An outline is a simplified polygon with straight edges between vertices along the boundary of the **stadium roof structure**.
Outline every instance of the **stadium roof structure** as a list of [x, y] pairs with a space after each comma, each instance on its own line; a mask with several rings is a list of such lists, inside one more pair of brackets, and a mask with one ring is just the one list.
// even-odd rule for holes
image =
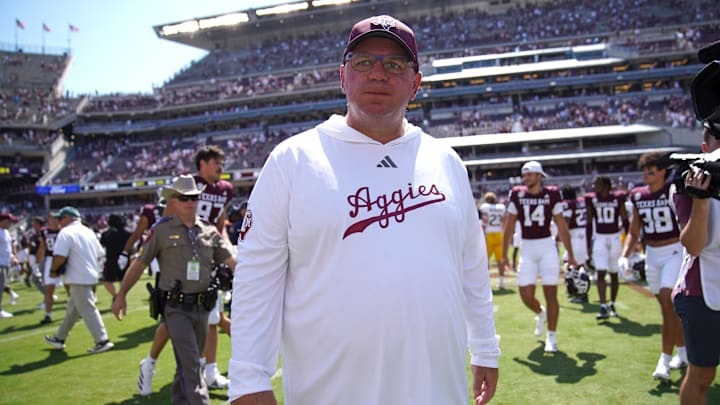
[[[276, 38], [291, 31], [297, 34], [307, 33], [336, 28], [350, 29], [349, 21], [356, 21], [377, 13], [378, 8], [382, 9], [384, 14], [404, 10], [407, 15], [407, 0], [319, 0], [297, 1], [290, 0], [286, 3], [262, 8], [252, 8], [211, 16], [192, 18], [186, 20], [162, 24], [152, 27], [158, 37], [210, 51], [234, 49], [246, 44]], [[431, 0], [418, 0], [418, 4], [432, 4]], [[451, 4], [460, 0], [451, 0]]]
[[[644, 153], [658, 151], [667, 153], [687, 151], [687, 147], [674, 143], [670, 134], [660, 127], [638, 124], [563, 129], [526, 132], [479, 135], [461, 137], [439, 138], [438, 140], [456, 149], [461, 148], [489, 147], [513, 144], [521, 145], [530, 144], [536, 146], [532, 152], [501, 154], [479, 150], [481, 157], [464, 159], [463, 164], [467, 167], [475, 166], [492, 167], [505, 167], [520, 164], [530, 159], [545, 162], [574, 162], [586, 160], [605, 161], [612, 161], [636, 158]], [[628, 145], [624, 146], [609, 144], [605, 147], [599, 146], [596, 141], [594, 147], [584, 149], [581, 144], [587, 140], [612, 137], [643, 139], [634, 146]], [[558, 151], [552, 149], [553, 145], [561, 144], [566, 141], [580, 141], [579, 149]]]
[[616, 149], [601, 151], [576, 152], [547, 154], [543, 155], [535, 154], [531, 156], [517, 156], [501, 158], [476, 159], [463, 161], [464, 166], [495, 166], [513, 164], [518, 164], [531, 160], [543, 162], [554, 161], [577, 161], [585, 159], [589, 159], [602, 160], [610, 158], [613, 160], [620, 158], [638, 156], [645, 153], [652, 152], [661, 152], [668, 153], [685, 151], [685, 148], [670, 146], [672, 147], [653, 147], [619, 150]]
[[[490, 13], [502, 12], [509, 7], [525, 0], [504, 0], [500, 2], [493, 0], [411, 0], [317, 0], [297, 1], [289, 0], [284, 4], [266, 7], [242, 10], [206, 17], [190, 18], [186, 20], [156, 25], [153, 29], [158, 37], [209, 51], [218, 50], [233, 50], [247, 44], [270, 40], [290, 33], [298, 35], [336, 30], [349, 32], [352, 23], [373, 15], [388, 14], [398, 18], [421, 17], [451, 10], [462, 10], [473, 7], [479, 7]], [[543, 3], [549, 0], [536, 0]]]
[[542, 72], [560, 70], [577, 69], [589, 67], [595, 67], [607, 66], [623, 62], [625, 60], [618, 58], [611, 57], [589, 60], [582, 60], [572, 59], [510, 65], [485, 67], [465, 69], [460, 72], [433, 74], [422, 78], [424, 83], [433, 82], [441, 82], [451, 80], [456, 80], [494, 76]]
[[438, 68], [449, 67], [466, 64], [466, 63], [499, 61], [527, 57], [540, 57], [546, 55], [571, 54], [574, 52], [582, 53], [587, 52], [605, 52], [608, 48], [607, 44], [603, 43], [597, 44], [545, 48], [498, 53], [493, 53], [478, 55], [437, 59], [432, 61], [433, 68]]
[[452, 148], [461, 147], [503, 144], [533, 142], [544, 141], [558, 141], [582, 138], [585, 139], [597, 137], [620, 136], [625, 135], [652, 134], [662, 132], [662, 129], [654, 126], [639, 124], [631, 125], [618, 125], [561, 129], [526, 132], [507, 133], [480, 135], [475, 135], [459, 137], [438, 138]]

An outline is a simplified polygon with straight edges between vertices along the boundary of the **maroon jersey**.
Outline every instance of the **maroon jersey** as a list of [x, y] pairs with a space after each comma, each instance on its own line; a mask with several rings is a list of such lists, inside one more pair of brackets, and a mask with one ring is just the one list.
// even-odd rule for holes
[[560, 193], [558, 188], [553, 186], [544, 186], [538, 194], [531, 194], [525, 185], [513, 187], [510, 191], [508, 199], [508, 212], [514, 215], [516, 215], [521, 227], [521, 235], [523, 239], [538, 239], [552, 236], [550, 228], [553, 215], [561, 212], [563, 207]]
[[576, 198], [578, 199], [570, 200], [564, 200], [565, 208], [563, 214], [569, 229], [576, 229], [580, 228], [585, 229], [587, 222], [587, 213], [585, 200], [581, 197]]
[[200, 196], [196, 213], [202, 219], [214, 225], [216, 225], [222, 214], [226, 205], [233, 198], [233, 188], [231, 183], [221, 180], [214, 184], [208, 184], [200, 175], [195, 175], [194, 177], [198, 187], [205, 184], [205, 188]]
[[595, 192], [590, 192], [585, 195], [585, 202], [588, 210], [592, 210], [593, 218], [595, 225], [595, 231], [599, 234], [614, 234], [620, 231], [620, 221], [621, 209], [624, 205], [626, 200], [626, 196], [625, 192], [619, 191], [611, 191], [607, 197], [598, 197]]
[[53, 256], [53, 249], [56, 238], [60, 231], [60, 229], [56, 230], [52, 230], [46, 227], [41, 229], [41, 236], [43, 240], [44, 238], [46, 248], [45, 253], [45, 258]]
[[670, 183], [666, 183], [660, 190], [654, 193], [650, 192], [649, 185], [633, 188], [630, 193], [630, 199], [639, 214], [643, 224], [642, 230], [645, 240], [652, 241], [660, 241], [679, 237], [680, 230], [669, 200], [670, 192]]
[[146, 204], [141, 208], [140, 217], [146, 217], [148, 222], [148, 230], [161, 216], [162, 218], [162, 213], [164, 209], [164, 206], [151, 204]]
[[27, 235], [28, 247], [28, 253], [34, 256], [37, 252], [39, 247], [42, 229], [38, 232], [32, 231]]

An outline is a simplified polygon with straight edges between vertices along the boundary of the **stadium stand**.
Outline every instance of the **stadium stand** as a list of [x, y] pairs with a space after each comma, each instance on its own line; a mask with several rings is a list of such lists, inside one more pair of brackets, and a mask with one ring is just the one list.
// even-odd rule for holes
[[[154, 27], [159, 37], [208, 50], [208, 55], [183, 69], [150, 94], [108, 94], [69, 99], [62, 97], [62, 80], [70, 66], [71, 56], [3, 53], [3, 80], [13, 77], [15, 93], [2, 92], [3, 112], [0, 143], [17, 148], [1, 157], [13, 157], [20, 146], [30, 147], [19, 156], [42, 155], [42, 175], [28, 178], [40, 198], [26, 185], [9, 197], [22, 200], [30, 194], [44, 206], [60, 206], [69, 198], [88, 208], [105, 206], [131, 211], [175, 175], [193, 171], [191, 153], [200, 145], [216, 143], [227, 151], [226, 177], [246, 194], [271, 148], [283, 139], [313, 126], [332, 113], [344, 113], [345, 101], [339, 88], [338, 67], [348, 23], [381, 10], [411, 23], [421, 42], [424, 80], [417, 98], [409, 107], [408, 118], [454, 146], [466, 162], [475, 191], [506, 190], [524, 158], [532, 153], [558, 181], [587, 185], [595, 173], [611, 174], [628, 182], [637, 181], [636, 156], [648, 150], [693, 150], [700, 136], [688, 97], [688, 84], [699, 68], [695, 55], [698, 45], [720, 37], [720, 12], [712, 1], [660, 0], [499, 2], [450, 0], [441, 3], [417, 0], [410, 9], [399, 0], [378, 0], [320, 8], [279, 16], [261, 16], [249, 9], [250, 23], [229, 28], [217, 27], [195, 34], [164, 34], [170, 23]], [[10, 106], [12, 97], [29, 101]]]

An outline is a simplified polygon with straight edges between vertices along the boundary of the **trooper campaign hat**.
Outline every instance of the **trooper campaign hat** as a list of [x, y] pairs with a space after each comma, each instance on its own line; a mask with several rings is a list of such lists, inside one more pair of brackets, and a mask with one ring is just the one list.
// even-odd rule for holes
[[196, 195], [200, 195], [207, 185], [202, 185], [199, 189], [193, 176], [189, 175], [182, 175], [175, 178], [171, 186], [166, 186], [162, 191], [161, 196], [164, 200], [168, 201], [177, 195], [185, 195], [189, 196]]

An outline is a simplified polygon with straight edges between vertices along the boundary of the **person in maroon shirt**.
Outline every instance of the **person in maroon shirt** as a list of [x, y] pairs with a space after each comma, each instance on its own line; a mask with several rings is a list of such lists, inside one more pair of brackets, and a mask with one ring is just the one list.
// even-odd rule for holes
[[[557, 298], [557, 288], [560, 272], [560, 261], [555, 242], [552, 237], [550, 228], [552, 219], [556, 222], [559, 237], [568, 254], [568, 264], [573, 267], [577, 266], [570, 241], [570, 236], [563, 214], [564, 205], [558, 188], [553, 186], [543, 186], [541, 177], [546, 176], [539, 162], [531, 161], [524, 164], [521, 170], [524, 185], [514, 187], [510, 190], [507, 207], [507, 218], [504, 224], [503, 235], [502, 266], [509, 270], [508, 252], [516, 220], [519, 220], [522, 236], [520, 258], [518, 269], [518, 284], [522, 301], [536, 316], [535, 336], [542, 336], [547, 322], [547, 334], [545, 345], [545, 352], [558, 352], [556, 333], [559, 315], [559, 304]], [[547, 308], [543, 307], [535, 297], [535, 290], [538, 276], [540, 276]]]
[[[587, 210], [586, 239], [588, 254], [597, 272], [597, 288], [600, 301], [600, 312], [596, 315], [596, 319], [606, 319], [610, 316], [618, 316], [614, 304], [618, 295], [619, 285], [617, 261], [621, 254], [622, 248], [620, 223], [626, 230], [628, 225], [628, 218], [625, 206], [626, 194], [622, 191], [613, 191], [611, 179], [607, 176], [598, 176], [593, 183], [594, 192], [590, 192], [585, 195], [585, 199]], [[606, 303], [606, 273], [610, 273], [611, 298], [609, 304]]]
[[[688, 368], [680, 390], [680, 404], [706, 404], [708, 390], [715, 378], [717, 367], [720, 361], [720, 271], [720, 236], [717, 231], [720, 227], [720, 200], [705, 196], [682, 194], [674, 194], [674, 200], [678, 221], [681, 227], [680, 241], [686, 249], [683, 254], [683, 261], [677, 285], [673, 292], [673, 301], [675, 309], [681, 319], [686, 345]], [[720, 150], [720, 116], [714, 121], [704, 121], [704, 128], [702, 150], [706, 153]], [[705, 170], [691, 169], [684, 178], [684, 185], [701, 191], [708, 190], [713, 176]]]
[[[567, 223], [573, 248], [573, 252], [578, 265], [585, 265], [587, 271], [590, 271], [586, 263], [588, 259], [585, 230], [587, 219], [587, 211], [585, 201], [583, 197], [578, 197], [575, 188], [570, 185], [566, 185], [561, 188], [561, 192], [565, 206], [563, 213]], [[578, 296], [573, 296], [569, 297], [571, 302], [576, 303], [588, 303], [588, 296], [587, 292]], [[567, 252], [563, 260], [567, 261]]]
[[[673, 308], [671, 293], [677, 279], [681, 265], [683, 248], [679, 241], [679, 228], [670, 199], [671, 183], [669, 179], [671, 171], [661, 166], [665, 156], [664, 152], [649, 152], [639, 158], [638, 165], [642, 171], [645, 185], [633, 188], [628, 196], [633, 206], [633, 213], [623, 251], [618, 263], [619, 272], [629, 272], [628, 258], [634, 251], [641, 232], [646, 246], [646, 276], [649, 289], [656, 297], [660, 306], [662, 321], [661, 335], [662, 353], [652, 377], [664, 380], [670, 380], [669, 369], [684, 367], [687, 362], [680, 320]], [[677, 345], [678, 355], [672, 358], [673, 349]]]
[[60, 231], [60, 225], [58, 220], [50, 212], [47, 217], [47, 226], [41, 229], [38, 249], [36, 255], [36, 260], [38, 264], [43, 270], [43, 280], [45, 296], [44, 297], [44, 304], [45, 315], [39, 324], [47, 324], [52, 322], [51, 313], [56, 297], [54, 293], [57, 286], [63, 286], [62, 277], [52, 277], [50, 273], [51, 265], [53, 257], [53, 249], [56, 238]]
[[131, 252], [136, 242], [142, 239], [146, 231], [151, 228], [154, 224], [161, 216], [166, 207], [165, 202], [161, 200], [156, 204], [144, 204], [140, 210], [140, 216], [137, 222], [135, 229], [130, 236], [126, 243], [121, 255], [118, 258], [118, 266], [124, 271], [129, 263], [129, 252]]

